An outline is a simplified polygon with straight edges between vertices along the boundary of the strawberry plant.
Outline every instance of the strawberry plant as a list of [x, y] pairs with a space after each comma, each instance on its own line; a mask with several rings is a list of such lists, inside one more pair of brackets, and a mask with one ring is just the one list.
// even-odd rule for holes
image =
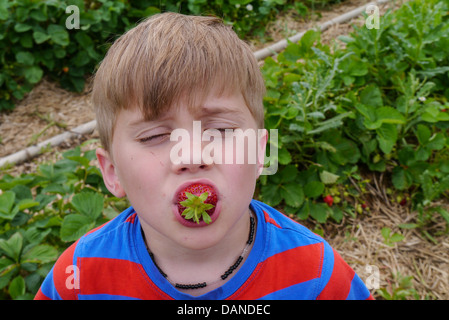
[[126, 201], [113, 197], [105, 188], [99, 169], [91, 163], [95, 156], [94, 150], [82, 152], [84, 145], [63, 153], [62, 159], [52, 163], [46, 163], [39, 165], [37, 172], [12, 176], [5, 172], [0, 180], [0, 299], [28, 299], [33, 298], [44, 278], [62, 251], [86, 232], [114, 217], [128, 206]]
[[[297, 4], [293, 1], [280, 0], [272, 1], [223, 1], [183, 0], [162, 2], [154, 0], [133, 2], [125, 0], [121, 1], [96, 0], [88, 1], [76, 0], [34, 1], [30, 0], [18, 1], [0, 0], [0, 93], [0, 110], [12, 109], [16, 101], [21, 99], [45, 76], [60, 83], [62, 87], [74, 91], [81, 92], [84, 88], [86, 78], [90, 76], [104, 56], [110, 43], [140, 20], [151, 15], [166, 11], [172, 11], [188, 14], [202, 15], [206, 13], [222, 17], [226, 23], [231, 24], [240, 36], [245, 37], [256, 34], [262, 36], [267, 22], [273, 19], [279, 10], [292, 8], [304, 12], [306, 8]], [[73, 18], [65, 11], [68, 6], [77, 6], [79, 13], [79, 28], [69, 29], [65, 23]]]
[[448, 1], [418, 0], [408, 2], [395, 12], [387, 12], [381, 19], [380, 29], [357, 27], [351, 35], [339, 37], [347, 45], [343, 49], [335, 43], [332, 47], [321, 44], [319, 31], [308, 31], [298, 43], [292, 43], [275, 58], [266, 58], [263, 68], [268, 92], [264, 100], [266, 112], [266, 127], [279, 129], [279, 174], [261, 178], [260, 195], [263, 200], [301, 218], [311, 217], [321, 223], [330, 218], [340, 222], [343, 213], [362, 212], [368, 208], [359, 192], [355, 194], [345, 187], [338, 196], [339, 204], [329, 206], [329, 190], [337, 186], [347, 186], [350, 179], [364, 170], [386, 172], [391, 184], [400, 192], [407, 191], [411, 196], [413, 208], [421, 212], [418, 225], [424, 228], [436, 213], [449, 223], [449, 216], [443, 208], [431, 206], [433, 201], [446, 195], [449, 189], [448, 170], [449, 125], [448, 108], [449, 91], [445, 84], [449, 83], [448, 34], [449, 28]]

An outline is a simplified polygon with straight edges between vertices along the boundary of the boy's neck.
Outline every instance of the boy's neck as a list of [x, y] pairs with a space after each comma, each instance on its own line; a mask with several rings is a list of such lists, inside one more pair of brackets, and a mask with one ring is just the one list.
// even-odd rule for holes
[[[248, 246], [247, 244], [250, 233], [250, 211], [249, 208], [247, 214], [243, 214], [223, 239], [216, 244], [202, 249], [192, 249], [180, 246], [167, 239], [142, 223], [142, 227], [144, 234], [144, 239], [155, 263], [161, 271], [167, 275], [167, 279], [173, 283], [187, 284], [208, 283], [206, 287], [199, 289], [177, 289], [183, 292], [193, 295], [200, 295], [208, 292], [222, 285], [232, 277], [244, 263], [254, 243], [255, 235], [255, 227], [256, 223], [254, 214], [252, 214], [254, 218], [253, 242]], [[233, 271], [225, 280], [221, 280], [221, 275], [236, 263], [236, 259], [241, 255], [245, 251], [243, 259]]]

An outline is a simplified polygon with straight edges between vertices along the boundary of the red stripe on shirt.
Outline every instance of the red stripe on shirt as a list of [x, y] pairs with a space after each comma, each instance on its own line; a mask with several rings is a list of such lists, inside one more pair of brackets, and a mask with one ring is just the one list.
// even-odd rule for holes
[[273, 219], [272, 219], [266, 211], [263, 211], [266, 223], [270, 223], [281, 229], [283, 228]]
[[317, 278], [321, 275], [321, 271], [324, 247], [322, 243], [308, 245], [294, 248], [274, 255], [267, 259], [263, 262], [259, 263], [255, 270], [248, 280], [242, 285], [240, 289], [227, 299], [244, 299], [251, 300], [260, 298], [266, 295], [293, 285]]
[[80, 278], [80, 294], [84, 295], [97, 294], [107, 294], [124, 296], [148, 300], [171, 299], [171, 297], [162, 292], [149, 278], [140, 264], [128, 260], [107, 258], [79, 258]]
[[334, 256], [334, 262], [333, 271], [330, 279], [323, 290], [320, 294], [317, 299], [320, 300], [339, 300], [347, 298], [351, 288], [351, 282], [354, 277], [355, 273], [353, 269], [345, 262], [337, 252], [333, 248]]
[[76, 300], [77, 287], [73, 281], [75, 277], [73, 262], [74, 251], [75, 251], [78, 241], [73, 244], [66, 250], [63, 253], [59, 258], [56, 263], [53, 270], [53, 279], [54, 285], [58, 293], [63, 300]]
[[132, 223], [132, 225], [135, 221], [135, 220], [137, 214], [135, 213], [131, 215], [124, 221], [127, 222]]
[[34, 300], [52, 300], [44, 294], [43, 293], [41, 289], [40, 287], [37, 293], [34, 298]]

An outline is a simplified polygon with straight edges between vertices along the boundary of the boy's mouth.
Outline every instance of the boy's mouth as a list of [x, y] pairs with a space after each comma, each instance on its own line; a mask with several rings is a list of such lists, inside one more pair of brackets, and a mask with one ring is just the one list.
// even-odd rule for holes
[[186, 227], [202, 227], [213, 223], [218, 217], [220, 210], [219, 196], [216, 188], [209, 181], [196, 181], [194, 182], [186, 183], [180, 186], [177, 190], [174, 197], [174, 202], [176, 206], [174, 209], [177, 220]]

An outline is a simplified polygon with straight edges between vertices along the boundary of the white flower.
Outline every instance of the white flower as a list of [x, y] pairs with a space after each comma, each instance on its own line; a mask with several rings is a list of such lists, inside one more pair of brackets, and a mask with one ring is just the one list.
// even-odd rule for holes
[[235, 6], [237, 9], [240, 8], [240, 4], [236, 4]]
[[423, 102], [427, 100], [426, 99], [425, 97], [419, 97], [418, 99]]
[[253, 6], [250, 4], [249, 3], [246, 7], [246, 8], [248, 11], [252, 11], [253, 10]]

